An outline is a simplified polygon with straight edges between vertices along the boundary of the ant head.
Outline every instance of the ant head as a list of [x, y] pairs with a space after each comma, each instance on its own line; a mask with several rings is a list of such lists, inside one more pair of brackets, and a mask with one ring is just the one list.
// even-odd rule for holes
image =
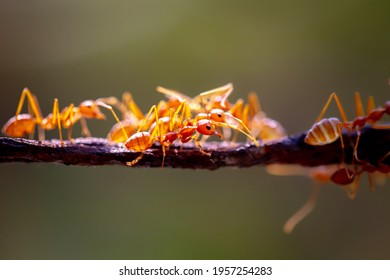
[[210, 112], [210, 119], [216, 122], [225, 122], [225, 114], [223, 110], [221, 109], [212, 109]]
[[354, 181], [356, 173], [356, 171], [346, 168], [342, 168], [334, 172], [334, 173], [331, 177], [331, 181], [336, 184], [341, 185], [346, 185], [350, 184]]
[[80, 113], [83, 117], [96, 119], [101, 120], [105, 120], [106, 117], [105, 116], [100, 110], [98, 106], [95, 101], [90, 100], [86, 100], [88, 101], [84, 101], [79, 105], [79, 109]]
[[215, 135], [221, 138], [221, 136], [216, 129], [216, 127], [214, 123], [210, 120], [204, 119], [203, 120], [199, 120], [197, 123], [197, 130], [200, 134], [209, 135]]

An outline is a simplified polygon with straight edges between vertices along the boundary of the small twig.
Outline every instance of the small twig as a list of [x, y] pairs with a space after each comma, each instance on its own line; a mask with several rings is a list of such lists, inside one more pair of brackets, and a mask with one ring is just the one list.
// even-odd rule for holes
[[[311, 146], [304, 143], [305, 132], [276, 142], [261, 144], [259, 148], [249, 143], [238, 143], [234, 145], [229, 143], [211, 142], [203, 144], [203, 149], [212, 153], [210, 157], [204, 155], [192, 144], [187, 144], [183, 146], [172, 146], [167, 153], [165, 167], [201, 169], [208, 169], [212, 170], [222, 167], [247, 167], [255, 165], [265, 165], [274, 163], [289, 164], [298, 164], [304, 166], [314, 166], [340, 163], [342, 156], [340, 141], [323, 146]], [[41, 141], [13, 138], [5, 138], [0, 138], [0, 162], [55, 162], [70, 165], [82, 165], [86, 166], [103, 165], [123, 165], [127, 162], [134, 160], [139, 154], [127, 150], [123, 145], [111, 143], [105, 139], [95, 138], [82, 138], [76, 139], [71, 143], [67, 141], [61, 146], [58, 140]], [[390, 151], [390, 129], [373, 129], [368, 127], [363, 129], [358, 150], [359, 159], [374, 166], [383, 165], [390, 165], [390, 156], [380, 162], [381, 158]], [[137, 163], [134, 167], [160, 167], [162, 160], [162, 150], [158, 145], [154, 145], [151, 149], [147, 150], [142, 160]], [[351, 163], [354, 143], [357, 135], [344, 132], [343, 137], [345, 144], [345, 163]]]

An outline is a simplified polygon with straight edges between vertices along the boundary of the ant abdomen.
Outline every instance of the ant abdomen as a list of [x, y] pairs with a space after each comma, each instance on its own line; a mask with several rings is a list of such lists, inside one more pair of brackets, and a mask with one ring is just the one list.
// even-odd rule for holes
[[128, 149], [137, 152], [143, 152], [151, 147], [153, 143], [153, 141], [151, 141], [151, 134], [148, 132], [138, 132], [134, 134], [123, 144], [128, 148]]
[[337, 140], [340, 136], [340, 120], [336, 118], [325, 118], [318, 122], [313, 125], [312, 128], [308, 131], [307, 135], [304, 140], [306, 144], [317, 146], [329, 144]]
[[21, 114], [16, 117], [15, 116], [8, 120], [8, 122], [3, 126], [2, 131], [5, 135], [12, 137], [24, 137], [24, 136], [33, 132], [35, 128], [36, 124], [36, 120], [32, 115], [28, 114]]

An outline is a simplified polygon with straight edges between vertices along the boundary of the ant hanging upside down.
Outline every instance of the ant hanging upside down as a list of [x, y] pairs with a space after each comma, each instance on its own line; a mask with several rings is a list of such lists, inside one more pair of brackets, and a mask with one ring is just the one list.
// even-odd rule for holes
[[[302, 175], [310, 177], [313, 181], [323, 183], [331, 182], [341, 187], [347, 194], [350, 199], [354, 199], [359, 185], [361, 176], [366, 172], [368, 174], [370, 190], [374, 191], [374, 178], [379, 178], [390, 173], [390, 168], [383, 163], [390, 155], [390, 151], [380, 158], [377, 166], [373, 166], [369, 163], [358, 158], [358, 147], [362, 129], [366, 125], [370, 125], [374, 128], [379, 129], [385, 129], [390, 128], [388, 124], [377, 124], [385, 114], [390, 115], [390, 101], [386, 102], [384, 107], [375, 107], [373, 96], [369, 96], [365, 114], [359, 93], [355, 92], [355, 102], [357, 117], [353, 120], [348, 122], [344, 109], [335, 92], [331, 94], [315, 123], [308, 132], [304, 142], [312, 146], [330, 144], [340, 138], [342, 150], [342, 159], [340, 164], [326, 166], [310, 167], [274, 165], [267, 166], [267, 171], [272, 174], [277, 175]], [[311, 193], [306, 203], [293, 215], [289, 218], [284, 227], [285, 233], [290, 233], [300, 221], [302, 221], [314, 208], [318, 199], [319, 191], [319, 186], [313, 186]], [[348, 165], [344, 164], [344, 142], [342, 136], [342, 130], [343, 128], [350, 132], [357, 131], [357, 137], [354, 146], [352, 164]], [[334, 99], [342, 117], [342, 121], [336, 118], [328, 118], [322, 119], [332, 99]], [[361, 165], [354, 165], [357, 161]]]

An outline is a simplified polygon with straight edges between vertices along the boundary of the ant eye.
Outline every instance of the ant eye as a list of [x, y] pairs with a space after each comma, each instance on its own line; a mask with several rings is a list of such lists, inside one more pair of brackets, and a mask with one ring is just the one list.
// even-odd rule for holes
[[222, 115], [221, 113], [220, 113], [218, 113], [218, 117], [220, 117], [221, 119]]
[[210, 120], [202, 119], [197, 122], [197, 130], [200, 134], [209, 135], [213, 134], [214, 129], [215, 131], [214, 125]]

